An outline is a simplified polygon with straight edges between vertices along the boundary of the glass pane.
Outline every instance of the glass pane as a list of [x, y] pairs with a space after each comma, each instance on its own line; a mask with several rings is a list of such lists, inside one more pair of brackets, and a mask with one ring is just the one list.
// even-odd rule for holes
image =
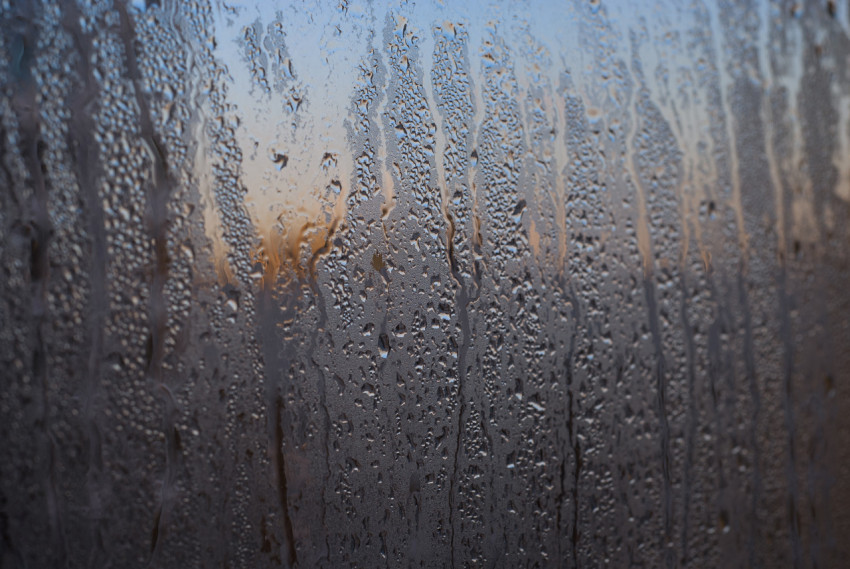
[[0, 1], [0, 567], [142, 567], [839, 567], [848, 555], [850, 488], [850, 279], [850, 9], [846, 2], [724, 1], [400, 2], [44, 1]]

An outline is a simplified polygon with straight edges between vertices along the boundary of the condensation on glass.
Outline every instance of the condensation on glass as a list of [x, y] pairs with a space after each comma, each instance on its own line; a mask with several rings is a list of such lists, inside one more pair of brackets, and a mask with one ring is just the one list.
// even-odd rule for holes
[[0, 564], [4, 567], [840, 567], [850, 553], [850, 284], [850, 8], [847, 2], [726, 1], [426, 2], [308, 2], [0, 1]]

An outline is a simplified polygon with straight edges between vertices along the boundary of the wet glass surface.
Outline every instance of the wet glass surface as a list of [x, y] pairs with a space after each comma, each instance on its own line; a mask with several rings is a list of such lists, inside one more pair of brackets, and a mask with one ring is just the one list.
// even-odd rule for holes
[[0, 1], [0, 567], [840, 567], [850, 553], [850, 291], [850, 4], [843, 2], [738, 1], [422, 3], [348, 2]]

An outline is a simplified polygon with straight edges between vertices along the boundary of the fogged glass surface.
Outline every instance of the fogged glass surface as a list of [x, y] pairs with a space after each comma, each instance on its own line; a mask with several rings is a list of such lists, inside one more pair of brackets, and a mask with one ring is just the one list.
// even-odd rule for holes
[[850, 553], [850, 291], [850, 7], [846, 1], [782, 1], [370, 2], [64, 1], [0, 3], [0, 567], [841, 567]]

